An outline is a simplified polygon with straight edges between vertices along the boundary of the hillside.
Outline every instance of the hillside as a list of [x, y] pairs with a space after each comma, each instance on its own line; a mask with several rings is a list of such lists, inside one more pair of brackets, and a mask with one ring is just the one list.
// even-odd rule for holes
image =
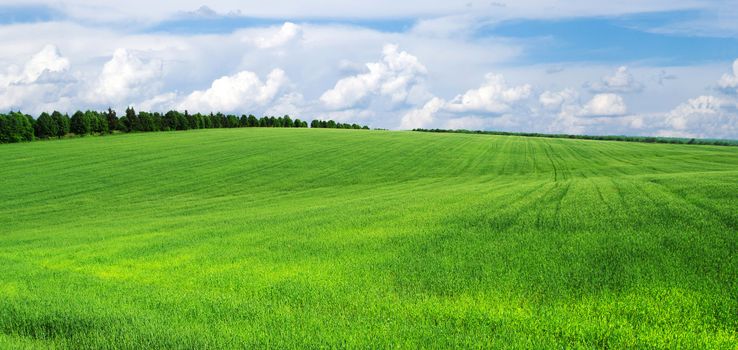
[[736, 348], [738, 337], [738, 148], [478, 135], [372, 131], [251, 128], [134, 134], [0, 145], [0, 347], [123, 348], [321, 347], [411, 348], [464, 346], [545, 348], [562, 347], [633, 347]]

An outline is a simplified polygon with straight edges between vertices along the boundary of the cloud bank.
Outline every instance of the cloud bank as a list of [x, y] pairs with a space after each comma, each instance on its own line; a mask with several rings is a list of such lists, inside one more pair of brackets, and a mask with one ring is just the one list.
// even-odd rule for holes
[[[93, 20], [92, 2], [67, 1], [59, 16], [46, 22], [0, 24], [0, 85], [0, 109], [22, 110], [35, 115], [45, 110], [99, 109], [132, 107], [162, 111], [171, 109], [242, 114], [289, 114], [303, 119], [328, 118], [392, 129], [431, 128], [465, 128], [513, 131], [685, 136], [738, 138], [736, 123], [738, 91], [738, 58], [717, 62], [671, 65], [645, 61], [603, 62], [592, 61], [540, 63], [526, 61], [526, 52], [550, 38], [516, 39], [492, 35], [480, 36], [480, 32], [509, 18], [561, 18], [574, 14], [606, 16], [655, 10], [693, 8], [695, 2], [628, 2], [626, 7], [578, 2], [557, 5], [555, 10], [543, 11], [527, 1], [494, 6], [484, 2], [465, 4], [435, 2], [425, 3], [422, 17], [409, 3], [387, 3], [381, 8], [335, 2], [336, 17], [332, 20], [301, 20], [299, 15], [290, 20], [274, 21], [257, 18], [253, 6], [239, 2], [223, 2], [193, 12], [181, 10], [201, 4], [155, 4], [133, 1], [129, 9]], [[195, 25], [238, 23], [229, 30], [214, 32], [168, 32], [165, 27], [150, 31], [160, 21], [174, 19]], [[281, 12], [275, 2], [262, 7], [262, 14], [298, 12], [293, 1]], [[386, 14], [407, 13], [411, 20], [386, 20]], [[362, 11], [360, 18], [382, 19], [359, 21], [349, 14]], [[249, 17], [257, 24], [237, 24]], [[120, 22], [138, 18], [124, 26]]]

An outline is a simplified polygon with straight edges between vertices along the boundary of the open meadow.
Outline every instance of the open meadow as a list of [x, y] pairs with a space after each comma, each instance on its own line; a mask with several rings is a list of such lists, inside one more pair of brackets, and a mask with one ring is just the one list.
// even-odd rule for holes
[[0, 145], [0, 348], [317, 348], [321, 347], [406, 348], [493, 347], [528, 348], [736, 348], [738, 344], [738, 147], [655, 144], [501, 136], [352, 130], [243, 128], [131, 134]]

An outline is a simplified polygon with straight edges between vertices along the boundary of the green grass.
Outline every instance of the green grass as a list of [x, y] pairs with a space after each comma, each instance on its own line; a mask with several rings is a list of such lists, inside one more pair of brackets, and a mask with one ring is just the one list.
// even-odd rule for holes
[[738, 344], [738, 149], [729, 147], [648, 144], [481, 135], [339, 130], [221, 129], [87, 138], [0, 146], [0, 348], [161, 348], [296, 347], [433, 348], [466, 347], [561, 348], [735, 348]]

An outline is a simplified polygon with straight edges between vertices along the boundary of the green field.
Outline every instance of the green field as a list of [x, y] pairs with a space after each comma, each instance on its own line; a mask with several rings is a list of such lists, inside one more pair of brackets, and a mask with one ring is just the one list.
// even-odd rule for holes
[[370, 131], [254, 128], [205, 130], [93, 137], [0, 146], [0, 348], [291, 348], [295, 347], [404, 348], [491, 347], [536, 348], [736, 348], [738, 344], [738, 148], [476, 135]]

